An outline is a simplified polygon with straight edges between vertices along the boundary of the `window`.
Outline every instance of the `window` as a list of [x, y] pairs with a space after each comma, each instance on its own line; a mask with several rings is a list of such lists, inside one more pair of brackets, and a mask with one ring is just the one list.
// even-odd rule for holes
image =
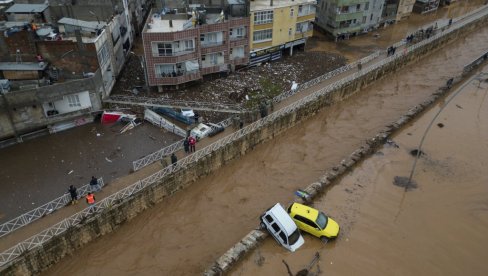
[[230, 29], [230, 37], [233, 38], [244, 38], [245, 36], [245, 28], [243, 27], [237, 27], [239, 28]]
[[253, 41], [255, 42], [271, 40], [272, 38], [272, 29], [268, 29], [264, 30], [256, 31], [253, 33]]
[[366, 12], [369, 8], [369, 2], [366, 2], [366, 4], [364, 9]]
[[291, 8], [290, 11], [290, 17], [294, 17], [294, 8]]
[[286, 236], [282, 231], [281, 233], [280, 231], [279, 236], [282, 240], [284, 244], [287, 244], [287, 240]]
[[292, 28], [289, 28], [289, 36], [292, 36]]
[[107, 42], [104, 42], [98, 53], [98, 56], [99, 64], [102, 66], [107, 62], [109, 58], [109, 54], [108, 49]]
[[365, 22], [366, 24], [367, 16], [363, 16], [362, 21], [363, 25]]
[[272, 223], [271, 225], [275, 232], [281, 231], [280, 230], [279, 226], [275, 223]]
[[340, 10], [340, 13], [348, 13], [349, 9], [349, 6], [342, 6]]
[[243, 58], [245, 56], [244, 52], [244, 48], [242, 45], [241, 47], [231, 48], [230, 51], [231, 58]]
[[371, 14], [370, 17], [370, 21], [374, 20], [373, 19], [373, 14]]
[[299, 8], [298, 13], [301, 14], [303, 13], [303, 6], [301, 5], [299, 5]]
[[254, 15], [254, 23], [255, 25], [271, 23], [273, 22], [273, 11], [262, 11], [258, 12], [255, 12]]
[[81, 103], [80, 102], [79, 97], [76, 93], [75, 95], [69, 95], [67, 96], [69, 107], [81, 107]]
[[356, 6], [356, 10], [359, 11], [360, 9], [361, 4], [357, 4]]
[[317, 226], [316, 227], [315, 223], [308, 219], [299, 215], [297, 215], [293, 218], [304, 223], [311, 227], [316, 228]]
[[156, 64], [155, 67], [156, 76], [159, 77], [171, 77], [173, 73], [176, 73], [174, 64]]
[[184, 43], [184, 48], [185, 46], [184, 50], [186, 51], [190, 51], [194, 50], [194, 41], [192, 40], [185, 40]]
[[156, 55], [159, 56], [170, 56], [173, 54], [173, 50], [172, 43], [166, 42], [161, 42], [156, 44]]

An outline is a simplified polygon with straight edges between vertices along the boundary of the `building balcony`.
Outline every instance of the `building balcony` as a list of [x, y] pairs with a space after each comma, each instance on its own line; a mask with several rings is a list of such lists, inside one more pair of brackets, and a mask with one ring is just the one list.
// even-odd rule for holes
[[220, 72], [223, 72], [228, 71], [228, 64], [224, 63], [222, 64], [218, 64], [213, 66], [205, 67], [200, 69], [201, 74], [204, 75]]
[[220, 46], [225, 44], [225, 40], [223, 40], [219, 41], [211, 42], [201, 41], [201, 47], [204, 48]]
[[227, 49], [227, 45], [223, 44], [224, 45], [219, 45], [211, 47], [203, 48], [201, 48], [201, 53], [202, 55], [217, 52], [221, 52], [229, 50]]
[[148, 66], [149, 66], [155, 63], [177, 63], [192, 59], [198, 59], [198, 53], [194, 51], [195, 52], [181, 52], [181, 54], [180, 55], [166, 56], [153, 57], [147, 60]]
[[313, 21], [315, 18], [316, 14], [314, 13], [311, 13], [302, 15], [298, 14], [297, 21], [297, 22], [304, 21]]
[[237, 57], [230, 60], [231, 65], [232, 64], [235, 65], [245, 65], [249, 63], [249, 57]]
[[245, 46], [249, 44], [249, 42], [248, 38], [245, 37], [241, 38], [231, 39], [230, 43], [230, 47], [232, 48], [240, 46]]
[[157, 84], [160, 85], [176, 85], [196, 80], [201, 79], [201, 75], [199, 71], [195, 70], [196, 71], [187, 72], [183, 74], [178, 75], [174, 75], [161, 77], [157, 79]]
[[360, 20], [362, 20], [363, 14], [363, 12], [361, 11], [355, 11], [357, 12], [341, 13], [334, 14], [336, 15], [330, 18], [333, 18], [331, 19], [337, 22], [351, 20], [355, 19]]

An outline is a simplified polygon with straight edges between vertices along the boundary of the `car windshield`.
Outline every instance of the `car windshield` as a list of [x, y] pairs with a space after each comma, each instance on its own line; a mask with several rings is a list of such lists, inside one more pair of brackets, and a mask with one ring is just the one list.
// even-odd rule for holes
[[319, 213], [319, 214], [317, 218], [316, 222], [321, 229], [325, 229], [327, 225], [328, 219], [326, 215], [324, 213], [320, 212]]
[[290, 235], [289, 240], [289, 245], [293, 245], [294, 244], [299, 240], [300, 234], [298, 228]]

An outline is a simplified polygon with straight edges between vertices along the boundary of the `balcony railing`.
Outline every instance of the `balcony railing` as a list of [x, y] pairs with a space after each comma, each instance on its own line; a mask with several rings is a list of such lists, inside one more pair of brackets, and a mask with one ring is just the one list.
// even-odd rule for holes
[[223, 45], [226, 42], [223, 40], [219, 41], [214, 41], [216, 42], [210, 41], [202, 41], [201, 44], [202, 47], [211, 47]]

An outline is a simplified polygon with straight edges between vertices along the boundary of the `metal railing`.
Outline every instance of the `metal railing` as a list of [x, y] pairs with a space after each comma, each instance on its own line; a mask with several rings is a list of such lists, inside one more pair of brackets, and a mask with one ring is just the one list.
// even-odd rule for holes
[[[139, 170], [144, 167], [149, 165], [162, 159], [183, 148], [184, 139], [180, 140], [168, 146], [137, 160], [133, 161], [133, 170], [135, 171]], [[218, 125], [225, 128], [232, 124], [232, 118], [228, 118], [223, 121], [217, 124]]]
[[244, 108], [237, 104], [214, 103], [208, 102], [190, 101], [176, 100], [160, 98], [143, 97], [135, 96], [117, 95], [113, 95], [109, 98], [104, 100], [104, 102], [109, 103], [121, 104], [128, 105], [134, 105], [150, 107], [156, 107], [179, 108], [190, 108], [195, 110], [210, 111], [224, 112], [233, 113], [240, 113], [246, 110]]
[[443, 35], [461, 27], [487, 14], [485, 9], [484, 13], [480, 13], [477, 17], [468, 19], [461, 25], [453, 26], [449, 29], [430, 38], [408, 47], [406, 51], [402, 53], [397, 53], [375, 64], [331, 84], [293, 103], [288, 106], [252, 123], [241, 129], [197, 151], [193, 154], [181, 159], [176, 163], [165, 168], [103, 199], [97, 203], [48, 228], [41, 232], [1, 253], [0, 254], [0, 267], [12, 261], [26, 251], [42, 245], [51, 238], [64, 232], [69, 228], [85, 222], [88, 217], [120, 203], [148, 186], [153, 185], [166, 176], [172, 173], [191, 166], [209, 154], [235, 141], [272, 122], [278, 118], [286, 115], [315, 100], [328, 94], [344, 85], [349, 84], [355, 79], [381, 67], [406, 53], [410, 52], [431, 42], [438, 39]]
[[[37, 220], [38, 219], [50, 214], [59, 209], [67, 205], [71, 201], [71, 197], [68, 193], [61, 196], [32, 210], [19, 216], [4, 223], [0, 225], [0, 238], [16, 230]], [[90, 185], [88, 184], [77, 189], [78, 195], [80, 198], [86, 195], [91, 189]], [[98, 178], [98, 183], [102, 188], [104, 185], [103, 178]]]
[[[273, 102], [276, 103], [281, 101], [303, 90], [321, 82], [328, 79], [347, 71], [353, 68], [356, 68], [358, 63], [360, 62], [364, 64], [376, 58], [380, 55], [380, 51], [378, 51], [362, 59], [346, 65], [336, 69], [316, 78], [309, 81], [301, 85], [295, 90], [290, 90], [283, 93], [273, 98]], [[169, 146], [157, 151], [137, 160], [133, 161], [133, 170], [135, 171], [139, 170], [144, 167], [160, 160], [165, 157], [179, 150], [183, 147], [183, 141], [185, 140], [181, 140]], [[232, 123], [232, 118], [229, 118], [218, 124], [222, 126], [226, 127]]]
[[290, 90], [283, 93], [273, 98], [272, 102], [276, 103], [280, 102], [285, 99], [296, 94], [301, 91], [306, 89], [319, 83], [326, 80], [343, 73], [352, 69], [357, 68], [358, 63], [364, 64], [376, 58], [380, 55], [381, 51], [377, 51], [372, 54], [368, 56], [356, 61], [336, 69], [316, 78], [306, 82], [301, 85], [295, 90]]

